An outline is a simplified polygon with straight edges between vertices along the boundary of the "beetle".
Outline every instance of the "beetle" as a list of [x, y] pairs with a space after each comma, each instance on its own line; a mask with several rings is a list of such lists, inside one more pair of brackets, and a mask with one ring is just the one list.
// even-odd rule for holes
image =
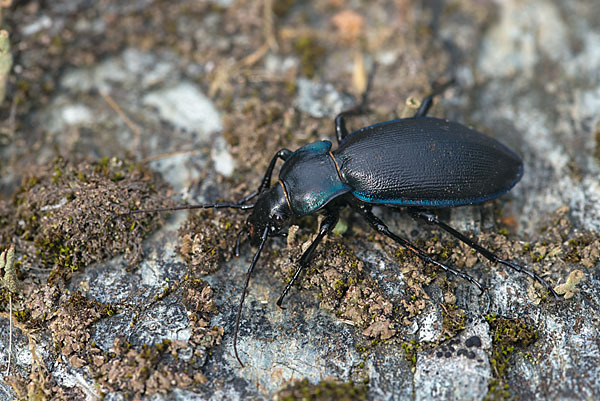
[[[338, 147], [332, 150], [332, 143], [327, 140], [311, 143], [295, 151], [282, 149], [273, 156], [258, 189], [237, 202], [182, 206], [171, 208], [131, 211], [135, 213], [201, 208], [233, 208], [252, 211], [237, 238], [235, 251], [238, 256], [242, 235], [248, 234], [251, 244], [258, 247], [247, 272], [237, 312], [233, 337], [234, 354], [243, 368], [237, 349], [237, 338], [242, 310], [251, 274], [269, 237], [281, 234], [286, 222], [291, 219], [322, 212], [324, 216], [316, 237], [300, 258], [294, 274], [277, 301], [280, 308], [284, 298], [307, 265], [321, 240], [336, 226], [341, 208], [348, 205], [364, 218], [374, 230], [390, 238], [423, 260], [470, 282], [484, 292], [485, 287], [469, 275], [435, 260], [407, 240], [390, 231], [385, 223], [371, 211], [373, 206], [402, 207], [415, 218], [436, 225], [466, 244], [492, 262], [505, 265], [538, 281], [558, 300], [558, 295], [542, 277], [512, 262], [502, 259], [437, 218], [429, 209], [476, 205], [496, 198], [508, 192], [523, 176], [523, 163], [518, 155], [498, 141], [460, 123], [426, 116], [432, 104], [433, 95], [426, 97], [413, 117], [392, 120], [371, 125], [349, 133], [345, 121], [347, 117], [360, 112], [361, 106], [339, 113], [335, 119], [335, 129]], [[279, 159], [283, 160], [277, 183], [271, 185], [272, 174]]]

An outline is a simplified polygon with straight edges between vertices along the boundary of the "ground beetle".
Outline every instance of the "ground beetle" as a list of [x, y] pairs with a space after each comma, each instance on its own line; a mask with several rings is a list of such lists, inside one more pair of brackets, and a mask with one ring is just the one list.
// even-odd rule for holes
[[[235, 355], [241, 365], [236, 346], [241, 313], [250, 277], [268, 237], [280, 234], [284, 224], [289, 218], [306, 216], [322, 210], [324, 215], [318, 234], [299, 260], [297, 270], [277, 301], [277, 305], [281, 306], [283, 299], [308, 263], [319, 243], [336, 225], [341, 207], [348, 205], [361, 215], [376, 231], [389, 237], [416, 255], [424, 261], [471, 282], [483, 292], [485, 288], [472, 277], [435, 260], [407, 240], [391, 232], [383, 221], [373, 214], [372, 207], [376, 205], [405, 208], [415, 218], [440, 227], [481, 254], [490, 261], [503, 264], [529, 276], [544, 285], [554, 297], [559, 298], [551, 286], [536, 274], [518, 265], [500, 258], [441, 221], [426, 209], [473, 205], [497, 198], [511, 189], [520, 179], [523, 173], [523, 164], [519, 156], [498, 141], [458, 123], [426, 116], [432, 104], [432, 95], [422, 102], [414, 117], [393, 120], [368, 126], [349, 134], [345, 125], [345, 118], [361, 111], [361, 106], [341, 113], [335, 119], [335, 128], [338, 146], [334, 151], [330, 141], [325, 140], [309, 144], [295, 151], [282, 149], [273, 157], [258, 189], [238, 202], [183, 206], [151, 211], [163, 211], [198, 208], [233, 208], [253, 211], [237, 238], [236, 255], [243, 234], [248, 234], [252, 244], [258, 247], [247, 272], [236, 318], [233, 341]], [[277, 183], [271, 186], [271, 177], [278, 159], [284, 160]], [[256, 203], [248, 202], [257, 197]], [[132, 213], [149, 212], [139, 210]]]

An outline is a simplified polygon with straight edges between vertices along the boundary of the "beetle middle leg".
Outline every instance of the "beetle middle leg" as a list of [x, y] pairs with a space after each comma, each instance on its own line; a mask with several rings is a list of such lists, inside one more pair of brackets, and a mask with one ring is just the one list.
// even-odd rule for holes
[[372, 213], [372, 208], [370, 205], [360, 204], [354, 204], [353, 208], [359, 212], [376, 231], [385, 235], [392, 239], [413, 253], [425, 262], [432, 264], [442, 269], [466, 280], [478, 287], [483, 295], [486, 289], [486, 288], [471, 276], [435, 260], [426, 253], [418, 248], [407, 240], [397, 235], [390, 231], [384, 222]]
[[478, 252], [493, 263], [500, 263], [528, 276], [541, 284], [557, 299], [559, 298], [553, 288], [541, 277], [535, 273], [507, 260], [502, 259], [493, 253], [448, 225], [438, 219], [434, 214], [416, 209], [409, 209], [409, 213], [415, 218], [423, 220], [429, 224], [433, 224], [438, 226], [453, 236], [469, 246]]
[[325, 218], [322, 222], [317, 236], [306, 251], [304, 252], [299, 261], [298, 266], [292, 278], [283, 291], [276, 303], [280, 308], [284, 298], [291, 288], [294, 283], [305, 268], [306, 267], [318, 245], [321, 241], [337, 224], [339, 217], [339, 209], [333, 207], [325, 209]]

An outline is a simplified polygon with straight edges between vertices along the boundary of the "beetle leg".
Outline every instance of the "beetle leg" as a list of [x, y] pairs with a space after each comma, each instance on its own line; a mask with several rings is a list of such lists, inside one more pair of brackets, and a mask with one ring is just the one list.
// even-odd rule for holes
[[340, 112], [335, 118], [335, 125], [336, 137], [339, 145], [348, 134], [348, 132], [345, 123], [345, 118], [348, 117], [364, 113], [367, 109], [366, 107], [367, 101], [367, 96], [371, 88], [376, 68], [375, 63], [369, 74], [366, 87], [361, 97], [360, 103], [353, 107], [347, 110]]
[[367, 91], [366, 90], [361, 101], [359, 104], [349, 109], [339, 113], [335, 118], [335, 125], [336, 137], [339, 145], [343, 140], [349, 134], [345, 123], [345, 118], [348, 117], [364, 113], [366, 109], [366, 95]]
[[240, 254], [240, 247], [243, 235], [248, 233], [248, 227], [246, 224], [239, 232], [237, 236], [236, 243], [234, 250], [234, 256], [239, 258]]
[[322, 222], [317, 236], [306, 251], [304, 252], [299, 261], [299, 265], [290, 281], [287, 285], [277, 301], [277, 304], [280, 308], [284, 298], [301, 273], [308, 264], [315, 250], [320, 242], [336, 225], [339, 218], [339, 209], [326, 209], [326, 213], [325, 218]]
[[417, 112], [415, 113], [414, 117], [425, 117], [429, 111], [433, 103], [433, 96], [435, 95], [429, 95], [422, 101]]
[[339, 145], [348, 134], [348, 132], [345, 123], [344, 117], [348, 115], [348, 111], [346, 111], [338, 114], [335, 118], [335, 125], [336, 137]]
[[257, 195], [266, 189], [270, 187], [271, 177], [276, 163], [278, 159], [287, 160], [291, 156], [293, 152], [289, 150], [284, 148], [284, 149], [279, 150], [276, 154], [271, 160], [266, 172], [263, 178], [263, 180], [257, 192]]
[[466, 280], [478, 287], [482, 291], [480, 295], [484, 293], [486, 288], [471, 276], [435, 260], [407, 240], [391, 232], [383, 221], [373, 214], [370, 206], [360, 205], [354, 205], [355, 210], [359, 211], [371, 226], [377, 231], [389, 237], [413, 253], [425, 262], [432, 264], [442, 269]]
[[509, 261], [500, 258], [493, 253], [448, 225], [441, 221], [434, 215], [420, 210], [410, 209], [409, 211], [413, 217], [421, 219], [430, 224], [435, 224], [475, 250], [492, 262], [502, 264], [528, 276], [541, 284], [557, 299], [559, 298], [557, 294], [551, 286], [541, 277], [535, 273]]
[[447, 88], [455, 82], [453, 78], [441, 84], [437, 83], [434, 83], [433, 88], [433, 92], [423, 100], [417, 111], [413, 117], [425, 117], [433, 104], [433, 97], [443, 92]]
[[261, 183], [258, 189], [250, 194], [236, 202], [240, 204], [244, 203], [254, 198], [266, 189], [270, 187], [271, 178], [276, 163], [279, 158], [285, 161], [290, 157], [293, 152], [285, 148], [280, 150], [276, 154], [271, 160]]

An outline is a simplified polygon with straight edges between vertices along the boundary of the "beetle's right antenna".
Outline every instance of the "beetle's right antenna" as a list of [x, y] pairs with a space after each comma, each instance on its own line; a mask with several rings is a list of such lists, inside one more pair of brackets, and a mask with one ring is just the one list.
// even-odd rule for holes
[[265, 229], [262, 234], [260, 243], [247, 272], [240, 301], [238, 308], [235, 322], [235, 326], [233, 336], [233, 345], [235, 356], [242, 367], [245, 367], [240, 358], [238, 354], [237, 347], [237, 337], [239, 329], [240, 322], [242, 310], [251, 274], [259, 258], [261, 252], [266, 242], [268, 235], [269, 227], [265, 227]]

